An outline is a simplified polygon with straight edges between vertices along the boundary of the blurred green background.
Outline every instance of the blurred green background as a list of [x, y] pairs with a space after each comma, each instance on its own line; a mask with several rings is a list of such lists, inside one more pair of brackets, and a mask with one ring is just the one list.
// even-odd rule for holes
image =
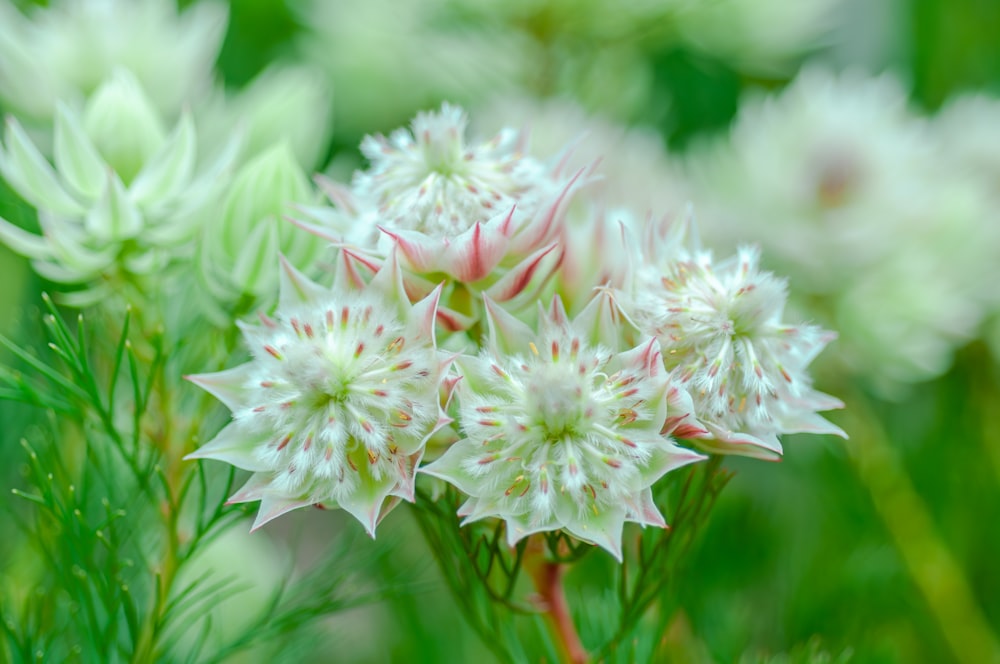
[[[776, 464], [727, 458], [725, 466], [736, 472], [675, 588], [681, 610], [664, 638], [676, 643], [679, 661], [758, 661], [947, 662], [961, 657], [949, 642], [949, 620], [962, 620], [963, 587], [971, 590], [970, 606], [981, 615], [995, 645], [1000, 623], [1000, 366], [983, 341], [973, 341], [958, 351], [952, 369], [938, 379], [915, 385], [893, 400], [877, 397], [851, 376], [820, 371], [817, 386], [846, 400], [847, 410], [830, 416], [851, 435], [851, 440], [787, 436], [785, 460]], [[585, 22], [565, 20], [595, 3], [520, 3], [511, 23], [549, 49], [554, 63], [537, 62], [539, 72], [583, 53], [634, 45], [630, 55], [647, 69], [648, 96], [642, 104], [617, 104], [596, 90], [539, 76], [533, 92], [573, 94], [592, 111], [658, 129], [667, 148], [682, 152], [693, 138], [726, 129], [738, 109], [741, 94], [750, 87], [780, 88], [794, 76], [798, 62], [809, 58], [896, 72], [908, 83], [915, 106], [932, 112], [957, 92], [972, 89], [1000, 93], [1000, 3], [995, 0], [892, 0], [881, 4], [850, 0], [839, 4], [837, 25], [809, 48], [778, 67], [742, 67], [739, 60], [684, 43], [669, 29], [599, 41]], [[333, 618], [329, 627], [340, 645], [332, 661], [466, 661], [482, 653], [445, 592], [439, 589], [408, 596], [394, 604]], [[237, 89], [274, 60], [295, 58], [304, 32], [300, 10], [269, 0], [234, 0], [218, 67], [226, 85]], [[44, 287], [23, 259], [0, 247], [0, 332], [28, 346], [41, 342], [37, 293]], [[415, 79], [407, 95], [415, 104], [387, 110], [382, 123], [366, 126], [356, 119], [334, 127], [329, 157], [357, 164], [356, 146], [363, 132], [390, 130], [441, 99]], [[23, 471], [19, 441], [37, 413], [0, 400], [0, 485], [16, 486]], [[403, 509], [380, 537], [395, 538], [398, 531], [415, 542], [384, 575], [390, 580], [402, 573], [437, 585], [436, 570]], [[436, 18], [461, 25], [484, 20], [472, 3], [436, 2]], [[0, 211], [13, 222], [31, 226], [32, 214], [0, 183]], [[287, 516], [306, 520], [322, 534], [340, 528], [340, 515]], [[352, 91], [334, 87], [335, 108], [350, 108]], [[7, 537], [10, 524], [0, 524], [0, 536]]]

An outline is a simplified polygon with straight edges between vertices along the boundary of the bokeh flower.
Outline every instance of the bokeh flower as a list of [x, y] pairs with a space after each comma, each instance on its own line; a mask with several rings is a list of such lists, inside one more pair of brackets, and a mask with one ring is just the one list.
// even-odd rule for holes
[[933, 377], [948, 367], [953, 349], [975, 332], [982, 317], [983, 285], [994, 263], [989, 216], [989, 200], [977, 179], [964, 177], [960, 168], [946, 168], [930, 123], [909, 109], [905, 92], [892, 76], [869, 77], [855, 71], [838, 74], [810, 67], [780, 94], [745, 101], [727, 139], [699, 149], [689, 161], [703, 235], [711, 245], [727, 250], [742, 242], [759, 242], [770, 265], [793, 280], [799, 295], [795, 304], [842, 334], [835, 353], [848, 368], [866, 377], [873, 386], [889, 393], [906, 383]]
[[212, 66], [224, 37], [227, 21], [227, 6], [220, 2], [200, 0], [178, 14], [174, 0], [58, 0], [45, 6], [33, 6], [28, 14], [22, 14], [11, 5], [10, 0], [0, 0], [0, 102], [25, 122], [49, 126], [56, 113], [58, 102], [80, 103], [98, 89], [116, 69], [126, 69], [132, 73], [156, 110], [170, 122], [177, 118], [185, 104], [191, 104], [207, 92], [212, 80]]

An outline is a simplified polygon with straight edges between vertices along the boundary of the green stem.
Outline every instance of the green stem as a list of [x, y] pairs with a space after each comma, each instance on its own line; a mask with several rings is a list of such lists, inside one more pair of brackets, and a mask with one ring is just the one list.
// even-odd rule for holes
[[974, 663], [1000, 660], [1000, 645], [978, 605], [961, 568], [937, 533], [928, 508], [913, 485], [899, 456], [874, 413], [867, 408], [865, 399], [860, 396], [849, 401], [846, 430], [851, 432], [857, 442], [848, 444], [850, 456], [858, 476], [868, 489], [875, 506], [904, 561], [918, 589], [924, 596], [931, 614], [957, 661]]

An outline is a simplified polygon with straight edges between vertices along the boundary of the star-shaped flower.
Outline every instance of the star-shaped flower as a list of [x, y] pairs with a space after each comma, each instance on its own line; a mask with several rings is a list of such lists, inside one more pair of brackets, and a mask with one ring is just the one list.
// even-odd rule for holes
[[668, 428], [668, 373], [664, 370], [657, 339], [649, 339], [629, 351], [617, 352], [596, 342], [591, 308], [571, 322], [557, 297], [549, 311], [540, 311], [541, 323], [538, 334], [488, 300], [486, 306], [490, 340], [478, 356], [457, 358], [462, 378], [457, 389], [463, 438], [423, 471], [452, 483], [470, 497], [458, 512], [469, 522], [493, 516], [505, 520], [509, 544], [535, 532], [563, 529], [579, 539], [598, 544], [620, 559], [622, 525], [627, 521], [663, 527], [666, 523], [652, 500], [651, 485], [669, 471], [705, 458], [675, 445], [662, 432]]
[[273, 318], [263, 317], [263, 326], [242, 326], [253, 361], [219, 373], [191, 376], [190, 380], [219, 398], [233, 411], [233, 421], [212, 440], [187, 458], [218, 459], [255, 473], [230, 502], [262, 501], [254, 528], [292, 509], [313, 504], [342, 508], [357, 518], [373, 536], [378, 521], [400, 498], [413, 501], [414, 469], [422, 457], [427, 439], [448, 422], [440, 407], [440, 391], [448, 363], [436, 351], [433, 329], [439, 289], [415, 305], [408, 304], [394, 260], [364, 287], [342, 282], [329, 291], [312, 282], [283, 260], [280, 304]]

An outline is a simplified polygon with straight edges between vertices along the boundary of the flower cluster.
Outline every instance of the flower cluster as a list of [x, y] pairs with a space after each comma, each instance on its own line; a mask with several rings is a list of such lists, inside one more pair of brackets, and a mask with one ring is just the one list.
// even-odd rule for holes
[[348, 184], [317, 178], [331, 205], [321, 204], [296, 157], [293, 139], [241, 155], [239, 134], [214, 162], [197, 153], [197, 114], [182, 113], [172, 133], [132, 72], [120, 68], [89, 97], [81, 110], [61, 104], [56, 113], [51, 164], [15, 118], [9, 118], [0, 158], [0, 173], [38, 211], [41, 237], [0, 219], [0, 239], [32, 259], [39, 274], [70, 289], [67, 300], [83, 306], [116, 295], [143, 295], [167, 268], [195, 258], [197, 271], [180, 270], [177, 289], [198, 284], [219, 324], [257, 310], [261, 323], [241, 326], [251, 360], [228, 370], [188, 377], [231, 409], [233, 421], [189, 458], [220, 460], [252, 473], [231, 502], [261, 501], [256, 527], [298, 506], [318, 505], [345, 509], [373, 535], [381, 518], [401, 500], [413, 501], [420, 473], [450, 484], [469, 497], [457, 511], [467, 521], [501, 519], [510, 545], [535, 532], [562, 531], [622, 558], [622, 525], [666, 526], [652, 488], [666, 473], [718, 453], [775, 459], [783, 452], [777, 436], [791, 432], [843, 433], [816, 413], [842, 404], [812, 389], [808, 365], [834, 335], [814, 326], [785, 323], [786, 284], [758, 267], [758, 251], [742, 248], [733, 259], [716, 262], [692, 240], [690, 222], [656, 222], [627, 207], [628, 187], [598, 184], [597, 155], [579, 157], [569, 146], [543, 159], [530, 154], [526, 132], [505, 128], [486, 140], [468, 137], [465, 110], [446, 103], [437, 111], [419, 113], [409, 128], [365, 138], [360, 149], [370, 164]]
[[[616, 228], [617, 241], [589, 253], [594, 265], [574, 257], [580, 225], [614, 229], [613, 217], [576, 185], [586, 171], [563, 176], [565, 157], [551, 164], [530, 156], [520, 133], [506, 129], [487, 142], [466, 141], [464, 111], [446, 103], [439, 112], [420, 113], [410, 129], [365, 139], [361, 147], [371, 164], [347, 186], [324, 180], [322, 184], [335, 207], [302, 206], [296, 224], [332, 241], [337, 251], [332, 288], [320, 286], [284, 262], [278, 311], [242, 331], [254, 359], [238, 368], [190, 378], [230, 406], [234, 421], [191, 457], [223, 460], [254, 473], [232, 501], [262, 501], [257, 526], [300, 505], [340, 506], [358, 518], [372, 535], [380, 518], [400, 500], [414, 501], [414, 478], [423, 473], [452, 485], [468, 497], [457, 511], [466, 521], [501, 519], [510, 545], [535, 532], [562, 531], [622, 558], [622, 525], [666, 526], [652, 488], [666, 473], [714, 453], [776, 459], [782, 451], [778, 435], [802, 431], [843, 434], [816, 413], [842, 404], [812, 389], [807, 365], [834, 336], [815, 326], [784, 323], [785, 282], [759, 269], [757, 251], [743, 248], [733, 259], [716, 263], [690, 241], [689, 222], [640, 222], [634, 213]], [[575, 299], [574, 316], [567, 312], [562, 295]]]

